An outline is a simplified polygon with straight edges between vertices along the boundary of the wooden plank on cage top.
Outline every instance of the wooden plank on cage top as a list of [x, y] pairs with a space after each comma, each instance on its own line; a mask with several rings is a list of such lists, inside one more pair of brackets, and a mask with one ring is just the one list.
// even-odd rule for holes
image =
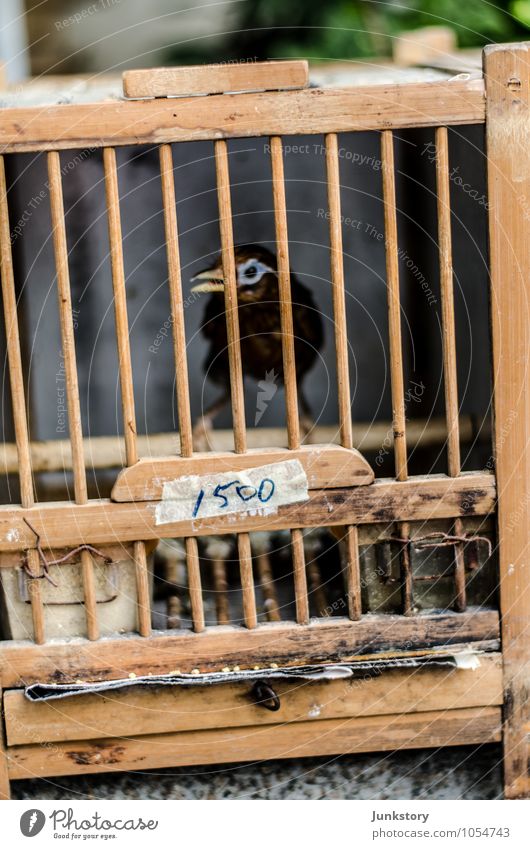
[[137, 144], [158, 144], [166, 142], [272, 135], [315, 134], [414, 127], [484, 123], [485, 116], [484, 85], [482, 80], [456, 80], [450, 81], [328, 89], [314, 88], [297, 91], [212, 96], [207, 98], [157, 99], [146, 101], [111, 101], [77, 104], [7, 108], [3, 109], [0, 127], [0, 147], [3, 152], [14, 152]]
[[530, 175], [528, 152], [530, 145], [530, 43], [486, 47], [484, 54], [484, 67], [487, 86], [487, 125], [486, 129], [488, 180], [493, 368], [494, 436], [495, 465], [499, 483], [498, 532], [500, 603], [502, 615], [505, 700], [504, 755], [506, 795], [512, 799], [530, 794], [528, 726], [530, 719], [530, 643], [529, 639], [530, 601], [530, 439], [530, 248], [527, 200], [530, 196]]
[[304, 60], [285, 60], [283, 61], [245, 62], [129, 70], [122, 74], [124, 97], [131, 98], [165, 97], [218, 94], [227, 92], [264, 91], [301, 89], [307, 87], [309, 83], [308, 61]]
[[329, 662], [378, 658], [450, 655], [460, 650], [469, 650], [469, 645], [478, 650], [498, 650], [500, 629], [498, 611], [471, 607], [463, 613], [424, 614], [411, 618], [395, 615], [371, 615], [355, 622], [341, 617], [314, 619], [304, 628], [292, 622], [266, 623], [253, 629], [213, 626], [196, 635], [188, 631], [154, 633], [148, 641], [134, 635], [94, 642], [78, 639], [55, 641], [45, 646], [28, 646], [26, 642], [6, 642], [2, 647], [2, 684], [4, 688], [49, 681], [63, 682], [126, 678], [133, 671], [136, 675], [167, 674], [176, 669], [187, 673], [198, 667], [201, 672], [219, 671], [226, 666], [253, 667], [257, 662], [266, 668], [272, 663], [295, 666], [310, 661]]
[[387, 523], [399, 521], [418, 521], [490, 515], [495, 509], [496, 497], [495, 476], [487, 472], [463, 474], [454, 480], [442, 475], [411, 477], [406, 483], [381, 478], [368, 487], [311, 490], [307, 502], [279, 507], [278, 512], [262, 516], [255, 513], [235, 513], [228, 516], [202, 519], [198, 518], [166, 524], [156, 524], [155, 515], [157, 505], [152, 502], [117, 503], [102, 499], [90, 501], [83, 506], [68, 502], [39, 504], [27, 509], [9, 506], [0, 506], [0, 551], [19, 551], [32, 545], [34, 536], [23, 520], [25, 516], [38, 531], [44, 548], [69, 548], [87, 542], [95, 545], [123, 541], [156, 539], [161, 536], [178, 537], [285, 529], [296, 527], [328, 527], [333, 525]]
[[164, 484], [182, 476], [237, 472], [290, 460], [299, 460], [306, 473], [310, 489], [347, 486], [363, 486], [371, 484], [374, 479], [373, 470], [358, 451], [331, 445], [327, 446], [305, 445], [295, 450], [269, 448], [253, 449], [241, 455], [230, 452], [214, 452], [195, 453], [192, 458], [174, 457], [162, 457], [154, 459], [141, 459], [133, 467], [120, 471], [110, 497], [115, 501], [140, 501], [161, 500]]

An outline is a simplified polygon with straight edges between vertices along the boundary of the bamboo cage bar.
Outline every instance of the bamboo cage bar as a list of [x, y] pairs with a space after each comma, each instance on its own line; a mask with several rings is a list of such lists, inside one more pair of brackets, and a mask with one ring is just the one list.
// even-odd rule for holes
[[[159, 150], [166, 246], [168, 266], [168, 277], [173, 333], [173, 339], [180, 447], [181, 457], [193, 457], [193, 436], [189, 387], [189, 379], [186, 350], [186, 338], [182, 289], [180, 258], [172, 150], [170, 144], [162, 144]], [[191, 592], [193, 585], [193, 597], [192, 616], [194, 629], [201, 631], [204, 627], [204, 617], [199, 557], [196, 541], [185, 539], [186, 552], [190, 552], [191, 560], [187, 564]]]
[[[401, 325], [401, 312], [398, 249], [394, 147], [393, 131], [385, 129], [381, 134], [381, 149], [386, 257], [390, 364], [393, 417], [394, 452], [397, 481], [406, 481], [408, 476], [407, 461], [406, 426], [404, 391], [404, 376]], [[410, 546], [404, 545], [400, 553], [400, 567], [402, 586], [403, 613], [410, 616], [413, 611], [412, 582], [410, 555]], [[408, 523], [399, 523], [397, 529], [400, 538], [408, 538], [410, 530]]]
[[[341, 215], [340, 175], [337, 134], [333, 133], [325, 136], [329, 219], [332, 293], [336, 354], [340, 438], [342, 446], [351, 449], [353, 445], [348, 350], [347, 318], [346, 310]], [[358, 557], [358, 551], [354, 547], [358, 541], [356, 530], [350, 526], [345, 528], [346, 542], [345, 548], [348, 602], [348, 612], [351, 619], [358, 619], [361, 614], [361, 594]]]
[[356, 526], [351, 525], [346, 527], [346, 543], [347, 585], [348, 615], [351, 620], [356, 621], [360, 619], [362, 614], [359, 546], [358, 531]]
[[[442, 332], [445, 402], [446, 411], [448, 472], [449, 476], [456, 477], [461, 473], [458, 390], [457, 375], [457, 359], [454, 302], [451, 223], [448, 132], [446, 127], [438, 127], [435, 131], [436, 157], [436, 173], [440, 280], [442, 315]], [[457, 542], [455, 546], [455, 606], [458, 611], [466, 610], [466, 585], [464, 551], [464, 544]], [[454, 525], [454, 534], [461, 537], [464, 532], [462, 519], [456, 519]]]
[[[19, 476], [21, 501], [23, 507], [29, 508], [35, 505], [29, 437], [17, 309], [7, 196], [7, 188], [4, 157], [0, 155], [0, 253], [2, 292], [11, 397], [16, 444], [16, 470]], [[34, 639], [37, 644], [43, 644], [45, 640], [45, 616], [41, 590], [41, 579], [28, 580], [28, 590], [30, 598]], [[34, 547], [27, 551], [27, 565], [32, 575], [40, 576], [41, 568], [38, 553]]]
[[242, 364], [241, 354], [236, 274], [232, 220], [232, 214], [227, 144], [224, 140], [215, 141], [215, 156], [222, 258], [228, 347], [233, 426], [234, 434], [234, 449], [236, 453], [245, 453], [247, 447]]
[[172, 151], [171, 144], [162, 144], [159, 152], [165, 228], [165, 233], [168, 267], [168, 275], [174, 346], [174, 352], [180, 443], [180, 452], [182, 456], [188, 457], [192, 456], [193, 450], [192, 425], [189, 390], [189, 381], [186, 351], [186, 339], [182, 290], [180, 259]]
[[341, 215], [340, 178], [337, 134], [332, 133], [325, 136], [329, 219], [331, 274], [337, 373], [337, 384], [340, 436], [341, 446], [348, 448], [353, 448], [348, 352], [348, 342], [344, 274]]
[[292, 296], [291, 292], [286, 202], [284, 168], [281, 136], [271, 136], [270, 140], [272, 181], [276, 239], [282, 344], [282, 356], [284, 376], [288, 446], [291, 450], [300, 446], [300, 429], [298, 407], [298, 393], [297, 388]]
[[309, 622], [309, 608], [304, 543], [303, 529], [296, 528], [291, 531], [291, 545], [293, 565], [296, 614], [296, 620], [299, 625], [307, 625]]
[[[214, 145], [218, 196], [219, 216], [226, 316], [234, 441], [234, 449], [236, 453], [245, 453], [247, 449], [242, 360], [241, 353], [235, 261], [227, 143], [223, 140], [217, 140]], [[245, 625], [251, 629], [257, 626], [256, 604], [252, 568], [252, 555], [249, 535], [245, 533], [237, 535]]]
[[[56, 272], [62, 349], [66, 380], [66, 393], [70, 441], [71, 445], [75, 500], [77, 504], [86, 504], [88, 499], [77, 367], [71, 297], [63, 197], [61, 175], [60, 156], [57, 151], [49, 151], [48, 156], [48, 170], [51, 216]], [[99, 638], [94, 567], [92, 555], [84, 549], [80, 554], [88, 639], [95, 640]]]
[[255, 552], [255, 559], [258, 577], [264, 600], [264, 608], [267, 620], [271, 622], [277, 622], [281, 621], [280, 605], [274, 581], [274, 576], [272, 570], [269, 551], [265, 549]]
[[247, 628], [252, 629], [257, 628], [257, 619], [256, 604], [250, 538], [249, 533], [242, 533], [237, 536], [243, 604], [243, 611], [244, 621]]
[[[103, 154], [110, 252], [119, 368], [126, 460], [128, 466], [134, 465], [138, 459], [136, 419], [127, 307], [120, 207], [116, 155], [114, 148], [105, 148]], [[138, 629], [141, 636], [148, 637], [151, 633], [151, 609], [146, 551], [144, 541], [134, 541], [134, 557], [136, 574]]]
[[230, 617], [228, 595], [228, 585], [226, 563], [224, 558], [219, 556], [214, 556], [211, 561], [212, 576], [215, 595], [216, 618], [219, 625], [226, 625], [230, 624]]
[[188, 575], [188, 584], [191, 609], [193, 630], [196, 632], [204, 631], [205, 623], [201, 579], [198, 545], [197, 539], [192, 537], [185, 537], [186, 562]]
[[323, 616], [328, 607], [328, 603], [323, 585], [321, 572], [315, 557], [311, 556], [308, 562], [306, 558], [306, 570], [308, 585], [308, 591], [309, 595], [312, 599], [317, 612], [317, 616]]

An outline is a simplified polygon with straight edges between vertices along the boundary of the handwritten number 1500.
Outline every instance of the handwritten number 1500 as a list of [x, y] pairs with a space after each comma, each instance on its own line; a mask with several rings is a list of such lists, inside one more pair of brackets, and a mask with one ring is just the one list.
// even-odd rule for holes
[[[229, 505], [229, 498], [224, 493], [234, 486], [237, 497], [243, 502], [249, 502], [256, 498], [262, 503], [267, 503], [273, 496], [275, 489], [275, 484], [273, 480], [264, 477], [257, 488], [249, 484], [242, 484], [238, 479], [225, 484], [218, 484], [210, 497], [222, 500], [219, 508], [226, 509]], [[201, 489], [197, 497], [192, 514], [192, 519], [197, 516], [204, 498], [206, 494], [204, 489]]]

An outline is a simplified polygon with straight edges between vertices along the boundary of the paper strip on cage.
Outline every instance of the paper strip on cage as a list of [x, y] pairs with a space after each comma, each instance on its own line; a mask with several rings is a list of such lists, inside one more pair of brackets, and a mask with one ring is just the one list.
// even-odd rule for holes
[[268, 515], [276, 512], [280, 506], [308, 501], [308, 479], [300, 460], [288, 460], [233, 473], [229, 472], [206, 475], [189, 475], [164, 483], [161, 501], [156, 505], [156, 525], [194, 519], [201, 519], [233, 514]]

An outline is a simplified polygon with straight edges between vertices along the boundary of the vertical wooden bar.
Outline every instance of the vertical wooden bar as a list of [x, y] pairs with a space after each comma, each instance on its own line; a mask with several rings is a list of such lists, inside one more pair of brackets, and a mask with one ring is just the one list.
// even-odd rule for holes
[[436, 170], [440, 279], [442, 314], [442, 332], [445, 400], [448, 437], [448, 467], [450, 476], [456, 476], [460, 474], [459, 412], [458, 403], [456, 344], [454, 304], [450, 194], [448, 136], [446, 127], [438, 127], [435, 132], [436, 152]]
[[346, 529], [346, 547], [347, 569], [346, 575], [347, 579], [348, 614], [350, 619], [355, 620], [359, 620], [362, 614], [361, 599], [360, 565], [359, 554], [358, 532], [356, 526], [348, 526]]
[[122, 241], [122, 234], [115, 148], [105, 148], [103, 153], [108, 220], [108, 227], [114, 302], [123, 418], [127, 465], [130, 466], [137, 462], [137, 436], [128, 321]]
[[7, 195], [7, 189], [4, 157], [0, 155], [0, 251], [2, 292], [12, 407], [19, 468], [19, 475], [22, 506], [28, 507], [34, 503], [34, 497], [24, 385], [13, 266]]
[[216, 617], [218, 625], [226, 625], [230, 623], [230, 618], [228, 598], [228, 585], [227, 578], [226, 563], [223, 557], [217, 556], [211, 560], [213, 582], [215, 594]]
[[340, 190], [340, 177], [337, 134], [331, 133], [325, 137], [326, 151], [328, 205], [330, 220], [331, 276], [336, 353], [339, 418], [341, 445], [347, 448], [353, 448], [348, 352], [348, 346], [343, 257]]
[[[18, 461], [21, 501], [22, 507], [31, 507], [34, 503], [34, 496], [24, 383], [12, 256], [4, 156], [0, 156], [0, 256], [3, 305], [11, 396]], [[30, 596], [34, 637], [36, 643], [41, 644], [45, 643], [45, 621], [40, 579], [27, 582]], [[34, 548], [27, 553], [29, 567], [33, 575], [39, 575], [41, 570], [38, 553]]]
[[303, 532], [302, 529], [293, 529], [291, 533], [291, 546], [293, 562], [294, 582], [296, 609], [296, 616], [298, 624], [307, 625], [309, 622], [309, 609], [307, 587]]
[[[435, 131], [436, 155], [436, 170], [440, 280], [442, 315], [442, 334], [447, 440], [448, 472], [451, 477], [457, 477], [461, 471], [456, 341], [454, 302], [450, 195], [448, 134], [446, 127], [438, 127]], [[455, 543], [455, 608], [461, 612], [467, 607], [464, 550], [463, 543]], [[462, 520], [457, 518], [454, 523], [454, 534], [462, 537], [464, 530]]]
[[288, 446], [291, 450], [300, 446], [300, 431], [298, 409], [298, 397], [296, 375], [295, 346], [291, 289], [285, 187], [282, 145], [281, 137], [273, 135], [270, 139], [273, 197], [275, 220], [278, 278], [282, 343], [282, 356], [284, 376]]
[[192, 426], [189, 391], [188, 367], [186, 353], [186, 335], [185, 330], [177, 220], [172, 151], [171, 144], [162, 144], [160, 148], [160, 166], [165, 228], [166, 247], [168, 263], [168, 275], [173, 333], [175, 369], [181, 456], [191, 457], [193, 452]]
[[[170, 144], [162, 144], [159, 150], [162, 193], [164, 213], [166, 248], [168, 264], [168, 276], [172, 321], [175, 370], [181, 456], [191, 457], [193, 453], [193, 442], [188, 369], [186, 350], [186, 334], [185, 329], [177, 219], [172, 150]], [[204, 618], [198, 554], [195, 543], [185, 540], [186, 550], [192, 552], [191, 560], [187, 565], [189, 574], [191, 574], [194, 587], [195, 613], [193, 617], [195, 630], [202, 630], [204, 626]]]
[[[399, 482], [408, 478], [404, 389], [403, 360], [401, 328], [401, 317], [396, 202], [394, 152], [392, 131], [386, 130], [381, 133], [381, 150], [386, 250], [390, 368], [392, 397], [394, 450], [396, 477]], [[413, 612], [412, 579], [410, 557], [410, 546], [404, 545], [400, 557], [400, 568], [401, 572], [403, 613], [410, 616]], [[408, 538], [410, 529], [408, 523], [398, 524], [398, 533], [401, 538]]]
[[229, 364], [235, 453], [245, 453], [247, 445], [244, 400], [243, 375], [241, 355], [236, 274], [233, 233], [227, 144], [225, 140], [216, 140], [215, 145], [215, 155], [222, 257]]
[[274, 578], [271, 566], [269, 551], [261, 550], [255, 554], [255, 558], [259, 581], [262, 591], [264, 599], [264, 608], [268, 621], [281, 621], [280, 606], [278, 597], [274, 583]]
[[139, 632], [141, 636], [149, 636], [151, 632], [151, 612], [150, 593], [146, 552], [145, 543], [137, 540], [134, 544], [134, 556], [136, 576], [137, 601]]
[[381, 149], [386, 250], [390, 367], [392, 396], [395, 464], [397, 481], [407, 480], [407, 460], [402, 346], [398, 251], [393, 133], [389, 129], [381, 133]]
[[199, 632], [203, 631], [205, 626], [199, 558], [197, 539], [193, 537], [185, 538], [186, 559], [191, 610], [193, 627], [194, 631]]
[[[77, 504], [84, 504], [88, 501], [79, 392], [72, 309], [63, 198], [59, 153], [51, 150], [48, 154], [48, 177], [50, 197], [50, 205], [56, 272], [62, 348], [64, 361], [70, 444], [71, 444], [75, 499]], [[81, 564], [88, 639], [95, 640], [99, 637], [94, 570], [93, 561], [89, 552], [81, 551]]]
[[[235, 262], [227, 144], [225, 140], [216, 140], [215, 145], [216, 177], [217, 181], [218, 199], [226, 317], [234, 439], [234, 449], [236, 453], [246, 453], [247, 447], [243, 379], [239, 326], [238, 303]], [[248, 534], [239, 534], [238, 539], [238, 547], [243, 598], [244, 618], [247, 628], [257, 627], [257, 620], [252, 565], [250, 539]]]
[[[0, 800], [8, 800], [11, 798], [9, 773], [7, 755], [7, 748], [3, 724], [3, 721], [0, 721]], [[0, 689], [0, 705], [3, 705], [3, 694], [1, 686]]]
[[240, 564], [240, 568], [243, 602], [243, 611], [245, 624], [247, 628], [252, 629], [257, 626], [257, 619], [255, 595], [250, 538], [248, 533], [242, 533], [238, 535], [238, 551]]
[[[115, 148], [104, 148], [103, 155], [109, 238], [119, 370], [120, 380], [126, 461], [128, 466], [134, 465], [138, 460], [136, 418], [127, 308], [118, 179]], [[144, 541], [137, 541], [134, 545], [134, 555], [136, 575], [138, 623], [138, 630], [141, 636], [149, 636], [151, 632], [151, 616], [147, 560]]]
[[[337, 134], [326, 134], [326, 152], [328, 203], [330, 222], [331, 273], [336, 352], [340, 433], [342, 447], [353, 448], [348, 352], [348, 345], [342, 238], [340, 185], [340, 175]], [[361, 616], [361, 602], [358, 539], [357, 528], [353, 526], [344, 527], [345, 539], [341, 543], [346, 561], [346, 577], [349, 619], [358, 620]]]
[[489, 214], [494, 412], [494, 447], [498, 502], [498, 555], [504, 674], [504, 747], [505, 793], [508, 798], [525, 798], [530, 796], [528, 728], [530, 720], [530, 541], [530, 300], [530, 247], [528, 213], [530, 198], [530, 171], [527, 166], [530, 146], [530, 44], [487, 46], [483, 54], [486, 89], [486, 126]]

